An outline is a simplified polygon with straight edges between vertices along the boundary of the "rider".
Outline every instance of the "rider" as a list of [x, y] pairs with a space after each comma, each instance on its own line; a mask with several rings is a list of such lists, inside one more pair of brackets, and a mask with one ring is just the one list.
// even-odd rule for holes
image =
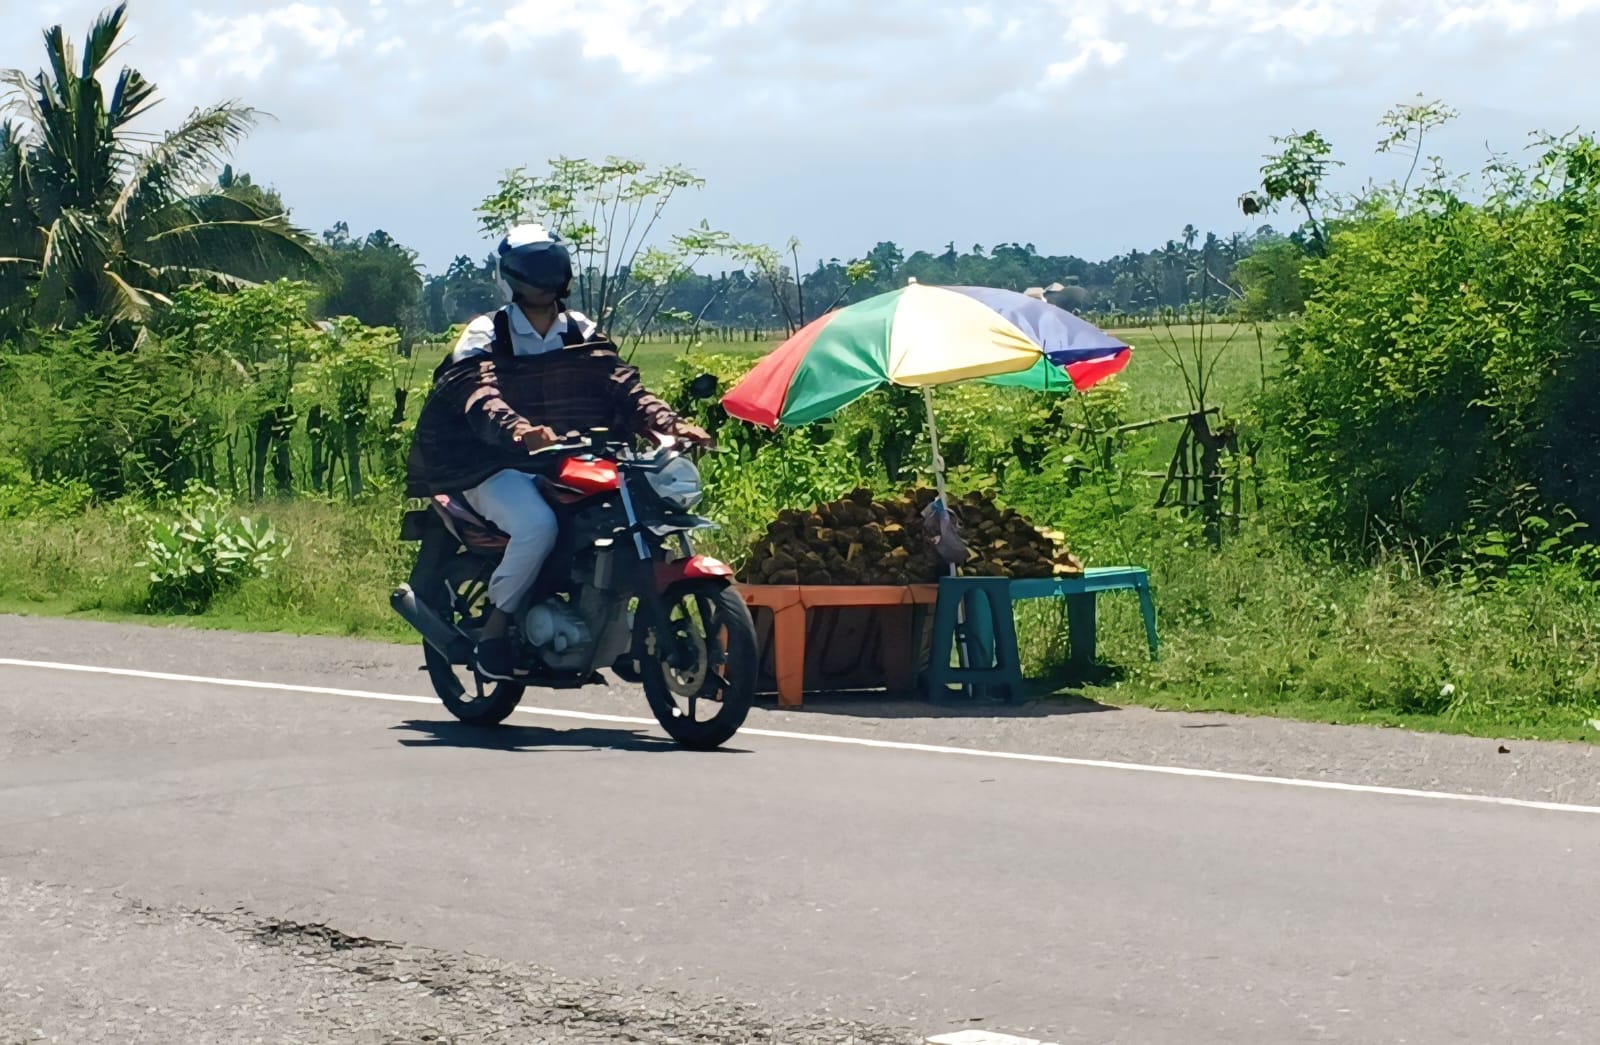
[[422, 410], [408, 464], [407, 496], [459, 495], [477, 513], [511, 538], [488, 586], [491, 611], [474, 655], [479, 674], [492, 679], [513, 679], [518, 664], [509, 625], [555, 544], [558, 522], [526, 468], [529, 454], [558, 443], [563, 434], [604, 427], [646, 437], [675, 437], [710, 446], [711, 436], [683, 419], [643, 387], [637, 370], [622, 361], [615, 347], [588, 317], [564, 307], [574, 276], [570, 254], [560, 237], [535, 224], [512, 228], [498, 246], [498, 276], [510, 303], [496, 312], [472, 320], [435, 374], [434, 388]]

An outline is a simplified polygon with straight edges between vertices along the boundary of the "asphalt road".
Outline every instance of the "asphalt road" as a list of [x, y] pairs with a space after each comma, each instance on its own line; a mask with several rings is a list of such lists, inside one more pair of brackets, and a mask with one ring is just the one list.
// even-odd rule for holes
[[[1483, 741], [1131, 712], [966, 716], [862, 705], [752, 716], [756, 729], [1207, 769], [1199, 776], [752, 734], [714, 755], [677, 751], [647, 725], [523, 714], [489, 736], [453, 725], [438, 705], [0, 664], [0, 1042], [304, 1042], [903, 1042], [974, 1027], [1053, 1042], [1593, 1042], [1600, 1011], [1600, 923], [1592, 889], [1600, 866], [1600, 815], [1590, 812], [1258, 782], [1219, 774], [1242, 773], [1555, 802], [1585, 802], [1597, 788], [1593, 748], [1518, 744], [1508, 757]], [[369, 644], [0, 619], [0, 657], [420, 696], [415, 651]], [[621, 689], [560, 706], [641, 716], [643, 700]]]

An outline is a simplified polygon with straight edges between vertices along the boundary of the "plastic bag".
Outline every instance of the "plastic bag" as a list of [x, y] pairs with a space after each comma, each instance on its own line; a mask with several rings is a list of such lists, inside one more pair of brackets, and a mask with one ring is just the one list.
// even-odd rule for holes
[[971, 553], [959, 533], [959, 520], [941, 498], [933, 501], [922, 512], [925, 530], [942, 560], [958, 567], [971, 560]]

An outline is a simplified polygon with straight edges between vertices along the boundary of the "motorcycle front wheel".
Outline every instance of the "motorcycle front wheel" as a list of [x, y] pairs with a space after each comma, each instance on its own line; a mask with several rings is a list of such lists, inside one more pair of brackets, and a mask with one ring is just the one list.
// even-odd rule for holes
[[641, 612], [635, 620], [635, 647], [643, 687], [654, 717], [673, 740], [685, 747], [698, 750], [716, 749], [732, 738], [745, 721], [753, 699], [757, 658], [755, 626], [749, 609], [729, 584], [719, 581], [697, 580], [675, 583], [662, 597], [667, 619], [665, 628], [650, 625]]

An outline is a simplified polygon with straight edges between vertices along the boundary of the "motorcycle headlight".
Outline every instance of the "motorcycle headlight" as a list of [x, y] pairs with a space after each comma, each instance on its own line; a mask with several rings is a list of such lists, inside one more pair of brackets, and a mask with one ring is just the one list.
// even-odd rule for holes
[[677, 457], [658, 471], [647, 473], [648, 481], [653, 491], [667, 506], [682, 511], [692, 510], [700, 501], [703, 490], [700, 476], [693, 462], [688, 457]]

